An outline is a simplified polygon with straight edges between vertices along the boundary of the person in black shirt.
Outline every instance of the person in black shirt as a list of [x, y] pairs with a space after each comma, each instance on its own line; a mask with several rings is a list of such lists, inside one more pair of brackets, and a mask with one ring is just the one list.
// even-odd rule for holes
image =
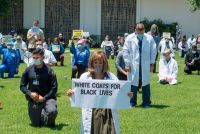
[[55, 120], [57, 116], [57, 104], [56, 100], [57, 86], [57, 79], [55, 74], [51, 68], [43, 62], [44, 56], [44, 52], [41, 48], [37, 48], [32, 52], [32, 56], [34, 64], [28, 67], [24, 72], [22, 76], [20, 86], [20, 90], [25, 94], [28, 101], [28, 110], [29, 116], [33, 126], [39, 126], [46, 125], [52, 127], [56, 126], [55, 125]]
[[192, 51], [190, 51], [186, 54], [185, 63], [186, 64], [185, 69], [184, 68], [185, 73], [189, 74], [193, 73], [191, 72], [196, 70], [198, 71], [198, 75], [199, 75], [200, 67], [200, 56], [198, 52], [197, 51], [197, 46], [195, 45], [192, 46]]

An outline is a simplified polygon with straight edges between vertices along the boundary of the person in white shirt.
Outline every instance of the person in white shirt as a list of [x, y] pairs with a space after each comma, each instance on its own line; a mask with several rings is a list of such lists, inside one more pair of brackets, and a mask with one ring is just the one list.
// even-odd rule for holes
[[[57, 61], [54, 56], [52, 52], [43, 48], [42, 43], [41, 41], [36, 41], [35, 46], [37, 48], [43, 49], [44, 51], [44, 63], [50, 66], [52, 66], [56, 65]], [[30, 62], [26, 64], [29, 66], [33, 64], [33, 60], [31, 58], [29, 60]], [[30, 53], [29, 56], [30, 57], [31, 57], [32, 54], [30, 52], [27, 53]]]
[[187, 42], [189, 50], [190, 49], [192, 49], [192, 45], [196, 43], [196, 39], [193, 34], [190, 38], [188, 38]]
[[29, 42], [28, 46], [29, 52], [32, 52], [34, 49], [35, 45], [35, 41], [40, 40], [41, 40], [43, 44], [44, 39], [44, 35], [43, 30], [39, 28], [39, 20], [34, 20], [33, 23], [33, 27], [31, 27], [28, 31], [27, 35], [27, 39]]
[[39, 48], [44, 50], [44, 63], [50, 65], [48, 66], [52, 66], [56, 64], [57, 62], [56, 58], [55, 57], [52, 52], [48, 50], [43, 48], [43, 45], [41, 41], [37, 41], [36, 44], [36, 48]]
[[160, 52], [160, 58], [163, 58], [163, 54], [162, 56], [163, 51], [167, 48], [170, 49], [171, 53], [172, 54], [170, 54], [172, 58], [175, 58], [175, 54], [173, 48], [174, 44], [173, 46], [173, 41], [171, 39], [171, 35], [165, 35], [163, 32], [163, 38], [160, 42], [158, 48], [158, 49]]
[[108, 39], [110, 38], [108, 37], [110, 36], [106, 35], [105, 40], [102, 42], [101, 47], [102, 49], [103, 47], [103, 51], [107, 54], [106, 55], [109, 60], [109, 56], [110, 56], [112, 51], [114, 51], [114, 46], [112, 41]]
[[177, 84], [177, 78], [178, 70], [178, 66], [176, 61], [173, 57], [172, 59], [170, 55], [170, 50], [166, 48], [163, 52], [162, 55], [163, 53], [163, 57], [164, 58], [160, 59], [159, 64], [159, 72], [158, 76], [159, 78], [159, 82], [162, 84]]
[[179, 55], [181, 58], [185, 58], [184, 57], [188, 50], [188, 45], [186, 41], [186, 36], [184, 35], [178, 45], [179, 51]]
[[24, 59], [24, 54], [27, 50], [27, 46], [25, 42], [23, 41], [21, 36], [17, 36], [16, 38], [16, 42], [14, 42], [14, 48], [19, 52], [21, 60], [22, 62]]

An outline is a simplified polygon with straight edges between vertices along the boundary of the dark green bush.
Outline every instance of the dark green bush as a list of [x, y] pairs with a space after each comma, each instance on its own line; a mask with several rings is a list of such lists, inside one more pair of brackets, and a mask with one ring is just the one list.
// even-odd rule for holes
[[143, 23], [144, 23], [146, 31], [146, 32], [150, 31], [151, 26], [152, 24], [156, 24], [158, 27], [160, 34], [162, 35], [163, 32], [170, 32], [173, 37], [175, 37], [176, 33], [176, 27], [177, 23], [176, 22], [169, 24], [164, 23], [161, 19], [153, 20], [154, 21], [149, 21], [149, 20], [145, 18], [142, 22]]

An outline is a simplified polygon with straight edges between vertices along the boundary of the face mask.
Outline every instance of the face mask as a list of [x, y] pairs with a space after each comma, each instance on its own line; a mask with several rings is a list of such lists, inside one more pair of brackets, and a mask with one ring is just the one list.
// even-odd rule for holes
[[80, 50], [78, 51], [82, 51], [84, 47], [83, 45], [77, 45], [77, 48]]
[[197, 51], [192, 51], [193, 54], [197, 53], [195, 52]]
[[37, 65], [41, 65], [41, 60], [39, 59], [33, 59], [34, 65], [39, 66]]
[[143, 39], [144, 35], [145, 34], [138, 34], [137, 36], [141, 41]]
[[35, 48], [39, 48], [42, 49], [44, 48], [40, 45], [39, 45]]
[[103, 65], [96, 65], [95, 67], [94, 65], [95, 73], [101, 73], [103, 69]]
[[119, 51], [122, 51], [123, 49], [124, 48], [120, 46], [119, 49]]

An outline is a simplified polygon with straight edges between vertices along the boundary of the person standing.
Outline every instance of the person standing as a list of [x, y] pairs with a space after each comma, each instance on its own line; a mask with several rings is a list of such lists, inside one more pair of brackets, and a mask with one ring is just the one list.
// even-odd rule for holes
[[[81, 126], [80, 133], [83, 134], [120, 134], [120, 130], [118, 114], [116, 110], [115, 109], [99, 108], [82, 108], [81, 113]], [[116, 81], [118, 80], [116, 76], [113, 73], [109, 72], [109, 68], [108, 61], [106, 55], [103, 51], [95, 51], [92, 55], [90, 59], [89, 65], [88, 72], [83, 73], [80, 78], [81, 79], [85, 80], [87, 79], [88, 81], [93, 79], [100, 80], [109, 80]], [[69, 89], [67, 92], [67, 96], [71, 97], [74, 93], [73, 89]], [[127, 95], [132, 98], [132, 93], [128, 92]]]
[[123, 55], [125, 63], [125, 68], [128, 73], [128, 80], [132, 81], [131, 91], [133, 92], [133, 97], [130, 101], [131, 106], [133, 107], [137, 105], [137, 91], [139, 87], [142, 87], [142, 106], [145, 108], [149, 108], [151, 103], [150, 97], [150, 71], [152, 72], [153, 70], [157, 51], [156, 48], [156, 44], [152, 36], [145, 33], [145, 28], [143, 23], [138, 23], [135, 28], [135, 33], [130, 34], [125, 41], [125, 43], [123, 49], [124, 52]]
[[184, 57], [188, 50], [188, 45], [186, 41], [186, 35], [184, 35], [178, 45], [179, 51], [179, 55], [181, 58], [185, 58]]
[[53, 70], [47, 65], [43, 62], [44, 56], [44, 52], [41, 48], [36, 48], [32, 53], [32, 59], [33, 57], [34, 64], [28, 67], [24, 72], [22, 76], [20, 85], [20, 89], [25, 95], [28, 101], [28, 111], [31, 122], [33, 126], [38, 127], [43, 126], [41, 125], [46, 125], [50, 127], [54, 127], [55, 125], [55, 120], [57, 116], [57, 107], [56, 96], [58, 84], [57, 83], [57, 79], [55, 74]]
[[33, 27], [32, 27], [28, 30], [27, 37], [28, 43], [29, 41], [28, 48], [29, 52], [32, 52], [34, 50], [35, 42], [35, 41], [40, 40], [43, 42], [44, 40], [44, 34], [43, 30], [39, 28], [39, 20], [34, 20], [33, 23]]
[[119, 46], [118, 50], [119, 48], [119, 50], [116, 60], [117, 75], [118, 79], [121, 80], [127, 80], [127, 77], [128, 73], [125, 69], [125, 64], [123, 56], [123, 45], [121, 46]]
[[154, 73], [156, 72], [156, 63], [158, 56], [158, 48], [160, 41], [160, 34], [158, 28], [159, 27], [155, 24], [154, 23], [151, 27], [151, 30], [147, 33], [152, 36], [156, 44], [157, 51], [156, 58], [154, 66], [153, 74]]

